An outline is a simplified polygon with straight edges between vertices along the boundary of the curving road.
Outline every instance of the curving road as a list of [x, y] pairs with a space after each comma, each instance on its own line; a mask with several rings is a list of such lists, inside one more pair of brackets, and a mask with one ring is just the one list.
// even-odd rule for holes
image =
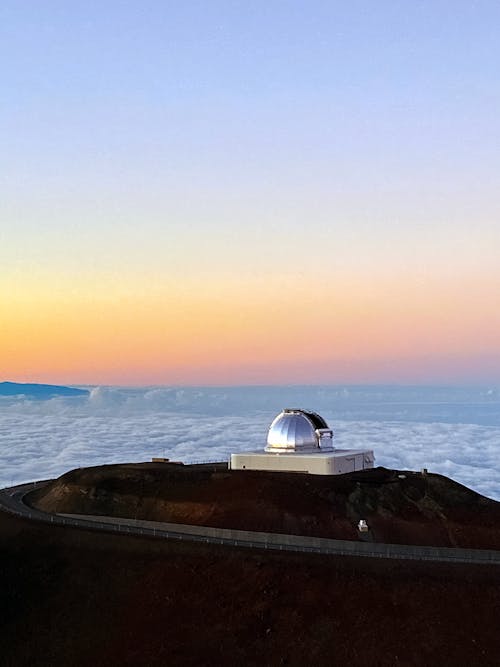
[[434, 561], [441, 562], [500, 565], [500, 551], [438, 547], [372, 543], [251, 531], [214, 528], [210, 527], [99, 516], [64, 514], [50, 514], [30, 507], [24, 503], [24, 497], [32, 490], [46, 485], [51, 479], [0, 489], [0, 510], [29, 520], [93, 530], [168, 539], [184, 540], [239, 547], [307, 552], [334, 555]]

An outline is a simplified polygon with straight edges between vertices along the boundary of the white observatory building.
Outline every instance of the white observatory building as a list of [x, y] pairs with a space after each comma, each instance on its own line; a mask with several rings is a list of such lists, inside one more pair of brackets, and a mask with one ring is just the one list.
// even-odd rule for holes
[[312, 474], [331, 475], [360, 471], [374, 466], [374, 455], [372, 450], [337, 449], [333, 447], [333, 433], [325, 421], [319, 414], [301, 409], [284, 409], [272, 422], [268, 432], [267, 445], [264, 450], [235, 453], [230, 455], [229, 468], [237, 470], [260, 470], [267, 471], [300, 472]]

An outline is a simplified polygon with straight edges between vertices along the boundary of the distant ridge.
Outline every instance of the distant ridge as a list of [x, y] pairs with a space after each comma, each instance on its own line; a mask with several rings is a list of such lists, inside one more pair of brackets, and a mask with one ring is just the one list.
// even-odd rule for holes
[[8, 382], [0, 382], [0, 396], [10, 396], [21, 395], [28, 396], [33, 398], [46, 399], [58, 396], [79, 396], [88, 395], [90, 391], [71, 387], [43, 384], [36, 384]]

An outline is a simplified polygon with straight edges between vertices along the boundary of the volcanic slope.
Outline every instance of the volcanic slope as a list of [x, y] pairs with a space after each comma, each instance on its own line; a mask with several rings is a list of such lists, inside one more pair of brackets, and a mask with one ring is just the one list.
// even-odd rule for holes
[[382, 468], [339, 476], [329, 476], [228, 470], [226, 464], [206, 465], [183, 465], [164, 463], [144, 463], [101, 466], [70, 471], [29, 496], [28, 502], [46, 512], [103, 515], [228, 528], [356, 540], [360, 538], [355, 525], [361, 517], [367, 520], [371, 532], [365, 538], [377, 542], [458, 547], [500, 549], [500, 503], [484, 497], [442, 475], [389, 470]]
[[0, 643], [1, 667], [160, 667], [171, 666], [313, 667], [406, 667], [499, 665], [500, 635], [497, 628], [500, 609], [500, 567], [328, 556], [285, 552], [274, 552], [102, 533], [20, 519], [0, 512]]

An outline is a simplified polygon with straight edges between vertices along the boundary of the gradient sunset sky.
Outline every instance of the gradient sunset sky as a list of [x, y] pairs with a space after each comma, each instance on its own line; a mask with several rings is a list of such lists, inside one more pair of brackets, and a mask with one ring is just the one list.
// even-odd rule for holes
[[500, 4], [495, 1], [233, 1], [4, 0], [0, 6], [0, 380], [100, 384], [461, 383], [500, 382]]

